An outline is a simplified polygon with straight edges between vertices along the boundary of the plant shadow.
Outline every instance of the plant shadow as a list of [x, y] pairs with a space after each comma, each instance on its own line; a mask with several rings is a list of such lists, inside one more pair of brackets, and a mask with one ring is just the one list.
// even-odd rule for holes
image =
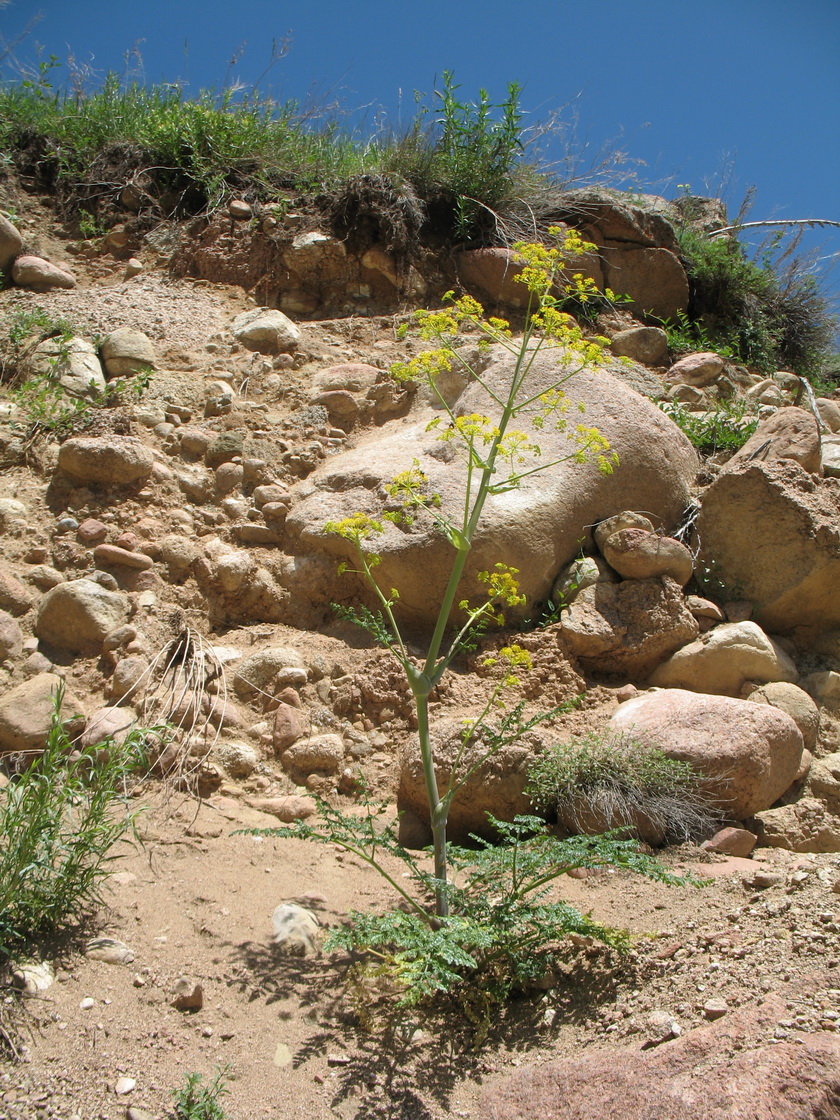
[[330, 1107], [357, 1120], [432, 1120], [438, 1109], [451, 1110], [454, 1090], [465, 1082], [481, 1083], [513, 1059], [556, 1044], [557, 1027], [581, 1028], [597, 1017], [599, 1009], [614, 1002], [620, 989], [636, 985], [639, 970], [633, 961], [603, 947], [570, 948], [558, 953], [549, 988], [524, 994], [504, 1005], [487, 1008], [482, 1021], [462, 993], [443, 994], [425, 1008], [399, 1008], [396, 993], [384, 982], [364, 977], [359, 960], [345, 954], [314, 958], [281, 956], [273, 946], [249, 941], [230, 946], [231, 969], [228, 980], [250, 999], [275, 1004], [294, 998], [305, 1016], [317, 1009], [317, 1025], [292, 1057], [295, 1069], [317, 1059], [327, 1064], [335, 1084]]

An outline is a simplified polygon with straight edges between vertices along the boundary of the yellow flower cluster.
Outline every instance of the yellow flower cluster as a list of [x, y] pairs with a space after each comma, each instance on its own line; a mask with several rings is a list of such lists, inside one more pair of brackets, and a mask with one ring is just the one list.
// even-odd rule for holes
[[486, 571], [478, 573], [477, 579], [487, 587], [488, 601], [503, 603], [508, 606], [523, 606], [526, 600], [524, 595], [520, 593], [518, 582], [516, 578], [519, 574], [519, 569], [497, 562], [492, 572]]
[[324, 533], [337, 535], [356, 544], [366, 540], [373, 535], [383, 533], [383, 526], [381, 522], [361, 512], [358, 512], [339, 521], [330, 521], [324, 524]]
[[482, 665], [487, 668], [493, 668], [502, 661], [506, 662], [505, 673], [502, 683], [505, 687], [516, 686], [521, 683], [520, 679], [516, 674], [517, 670], [531, 671], [533, 664], [531, 654], [521, 646], [516, 643], [503, 647], [498, 652], [498, 657], [490, 656], [483, 660]]
[[500, 437], [500, 428], [489, 418], [479, 414], [468, 414], [448, 420], [438, 417], [432, 420], [427, 426], [427, 430], [442, 429], [439, 440], [443, 442], [448, 442], [459, 438], [470, 444], [479, 442], [487, 446]]
[[422, 382], [433, 384], [439, 375], [452, 369], [452, 360], [446, 348], [422, 352], [405, 363], [394, 363], [390, 370], [392, 376], [399, 382]]

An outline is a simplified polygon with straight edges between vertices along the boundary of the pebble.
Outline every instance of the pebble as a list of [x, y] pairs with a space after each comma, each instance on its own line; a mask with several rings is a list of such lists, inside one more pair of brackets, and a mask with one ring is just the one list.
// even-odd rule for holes
[[117, 1095], [126, 1095], [134, 1090], [136, 1086], [136, 1080], [130, 1077], [121, 1077], [115, 1082], [114, 1090]]
[[91, 959], [113, 964], [123, 964], [131, 963], [135, 958], [134, 952], [120, 940], [108, 937], [92, 938], [87, 944], [85, 950], [85, 956]]
[[292, 1061], [292, 1054], [288, 1046], [280, 1041], [276, 1047], [273, 1059], [273, 1064], [278, 1067], [285, 1067], [291, 1065]]
[[176, 982], [174, 990], [174, 997], [169, 1005], [180, 1011], [189, 1011], [194, 1012], [202, 1009], [204, 1000], [202, 984], [194, 982], [185, 977], [181, 977]]
[[95, 1000], [91, 997], [84, 997], [80, 1002], [78, 1007], [82, 1010], [89, 1010], [95, 1006]]
[[705, 1018], [712, 1021], [721, 1017], [727, 1013], [729, 1009], [727, 1002], [721, 998], [711, 998], [704, 1003], [703, 1012]]

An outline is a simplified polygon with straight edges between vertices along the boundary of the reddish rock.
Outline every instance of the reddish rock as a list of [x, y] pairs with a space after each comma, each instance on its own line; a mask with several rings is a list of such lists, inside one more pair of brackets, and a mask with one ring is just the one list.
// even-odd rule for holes
[[12, 279], [16, 285], [42, 291], [54, 288], [72, 289], [76, 287], [76, 280], [70, 273], [41, 258], [30, 255], [18, 256], [12, 267]]
[[774, 996], [758, 1008], [731, 1012], [713, 1024], [693, 1030], [655, 1049], [641, 1051], [636, 1047], [589, 1053], [520, 1070], [485, 1090], [476, 1113], [489, 1120], [657, 1120], [838, 1120], [840, 1116], [840, 1038], [824, 1033], [799, 1035], [796, 1042], [770, 1043], [776, 1023], [786, 1015], [785, 1000]]
[[97, 565], [104, 567], [115, 566], [121, 566], [139, 570], [146, 570], [152, 567], [154, 562], [150, 557], [142, 553], [128, 551], [115, 545], [101, 544], [94, 548], [94, 557]]
[[690, 580], [693, 574], [693, 559], [689, 550], [677, 540], [634, 528], [625, 528], [611, 535], [602, 546], [602, 554], [611, 567], [626, 579], [645, 579], [664, 576], [669, 576], [682, 586]]
[[83, 544], [98, 544], [105, 540], [108, 532], [107, 526], [100, 521], [90, 518], [82, 522], [77, 529], [77, 537]]
[[733, 827], [726, 827], [718, 832], [710, 839], [706, 841], [701, 845], [704, 849], [715, 853], [740, 857], [748, 857], [753, 850], [759, 838], [749, 830]]
[[646, 745], [658, 748], [670, 757], [689, 762], [703, 777], [698, 784], [724, 806], [731, 819], [742, 820], [772, 805], [790, 785], [799, 768], [803, 747], [802, 736], [792, 718], [777, 709], [727, 697], [667, 688], [642, 694], [620, 705], [609, 724], [616, 731], [628, 734]]
[[33, 599], [29, 590], [18, 580], [6, 572], [0, 571], [0, 609], [5, 610], [15, 617], [25, 614], [32, 605]]
[[669, 381], [685, 383], [699, 388], [707, 386], [715, 382], [720, 376], [724, 369], [724, 359], [714, 352], [702, 352], [687, 355], [675, 363], [668, 372]]
[[276, 817], [282, 822], [290, 823], [296, 820], [304, 820], [314, 815], [317, 810], [316, 802], [312, 798], [299, 795], [291, 795], [275, 798], [251, 798], [246, 802], [253, 808]]
[[651, 314], [661, 319], [673, 318], [678, 312], [687, 310], [689, 296], [688, 283], [683, 266], [673, 253], [663, 248], [607, 248], [601, 254], [605, 269], [607, 284], [614, 292], [631, 297], [635, 304], [636, 313]]
[[280, 702], [275, 713], [272, 743], [275, 754], [279, 755], [293, 745], [302, 735], [306, 734], [309, 728], [309, 721], [299, 707], [286, 702]]

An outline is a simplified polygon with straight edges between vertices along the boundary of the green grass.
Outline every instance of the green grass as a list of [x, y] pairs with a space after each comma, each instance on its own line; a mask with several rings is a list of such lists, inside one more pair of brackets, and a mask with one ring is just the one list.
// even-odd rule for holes
[[645, 745], [629, 736], [607, 732], [592, 732], [555, 746], [539, 757], [531, 771], [527, 791], [537, 809], [553, 813], [567, 827], [589, 831], [591, 822], [599, 823], [599, 828], [627, 828], [634, 833], [638, 821], [643, 822], [644, 831], [659, 834], [663, 839], [681, 841], [709, 834], [719, 823], [722, 814], [699, 789], [699, 775], [689, 763], [669, 758], [662, 751]]
[[803, 261], [782, 250], [776, 263], [772, 247], [759, 255], [759, 261], [750, 259], [736, 238], [713, 238], [687, 227], [678, 230], [682, 258], [686, 268], [691, 292], [688, 322], [679, 323], [686, 341], [694, 335], [698, 348], [714, 349], [764, 374], [786, 369], [804, 375], [818, 375], [832, 348], [836, 322], [814, 276]]
[[692, 412], [676, 402], [660, 401], [658, 405], [686, 435], [694, 447], [703, 455], [712, 455], [719, 451], [737, 451], [744, 445], [757, 428], [759, 420], [758, 414], [749, 412], [743, 402], [717, 402], [708, 410], [698, 413]]
[[555, 176], [540, 167], [531, 140], [537, 133], [524, 129], [519, 84], [511, 83], [502, 102], [493, 103], [484, 89], [475, 101], [462, 97], [450, 71], [429, 103], [420, 97], [414, 119], [400, 133], [378, 131], [372, 136], [342, 127], [335, 113], [321, 117], [293, 101], [282, 103], [255, 94], [204, 91], [189, 99], [177, 85], [127, 85], [111, 73], [96, 88], [61, 87], [58, 62], [43, 63], [39, 77], [0, 86], [0, 147], [11, 163], [56, 192], [62, 213], [75, 219], [83, 237], [102, 231], [125, 183], [135, 180], [157, 211], [180, 216], [216, 209], [232, 193], [272, 202], [285, 192], [301, 192], [309, 196], [341, 191], [358, 176], [382, 176], [390, 192], [416, 194], [428, 225], [464, 241], [498, 240], [514, 211], [533, 218], [542, 196], [562, 189]]

